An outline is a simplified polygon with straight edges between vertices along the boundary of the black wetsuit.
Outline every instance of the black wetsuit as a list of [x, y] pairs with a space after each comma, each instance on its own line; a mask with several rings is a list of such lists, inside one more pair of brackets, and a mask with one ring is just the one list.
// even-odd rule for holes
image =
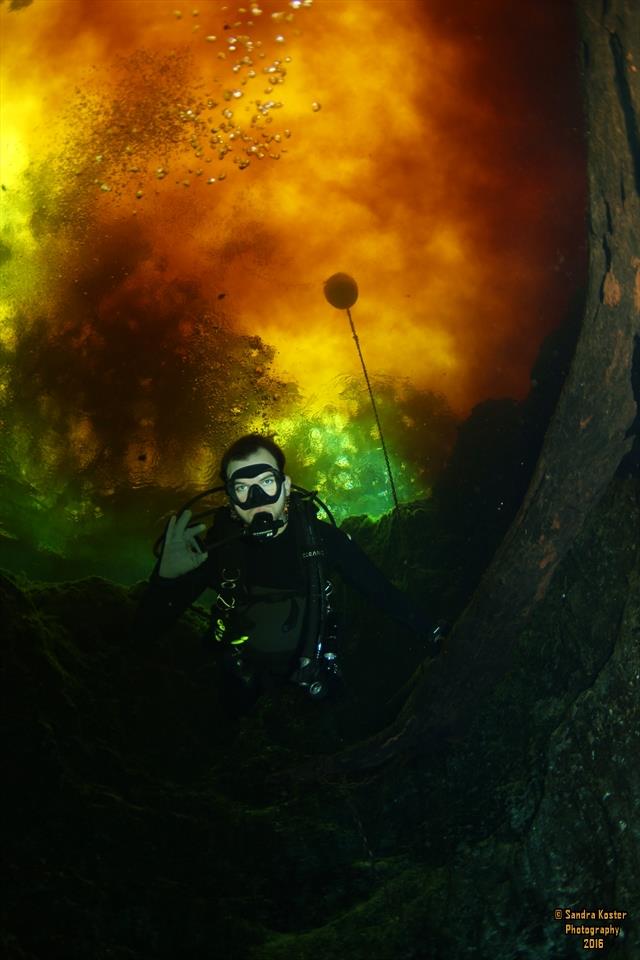
[[[305, 569], [294, 523], [290, 522], [279, 535], [265, 540], [243, 538], [230, 545], [210, 549], [207, 560], [194, 570], [173, 579], [160, 577], [156, 566], [138, 611], [137, 627], [149, 635], [163, 632], [208, 588], [218, 591], [226, 572], [236, 573], [236, 567], [242, 567], [241, 577], [250, 595], [240, 604], [250, 619], [259, 620], [269, 615], [269, 607], [264, 601], [265, 596], [287, 597], [280, 619], [295, 621], [296, 615], [293, 605], [299, 600], [303, 618], [306, 587]], [[349, 536], [335, 526], [315, 519], [314, 523], [324, 555], [322, 564], [329, 575], [334, 572], [392, 619], [416, 633], [425, 634], [430, 623], [402, 592], [395, 588]], [[259, 671], [283, 677], [291, 674], [297, 662], [299, 629], [284, 633], [279, 629], [268, 632], [257, 630], [255, 638], [250, 623], [236, 624], [236, 630], [249, 635], [242, 651], [259, 664]]]

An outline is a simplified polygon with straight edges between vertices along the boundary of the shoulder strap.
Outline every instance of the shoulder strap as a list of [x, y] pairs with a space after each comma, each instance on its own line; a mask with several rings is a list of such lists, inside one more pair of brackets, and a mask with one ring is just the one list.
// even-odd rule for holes
[[305, 631], [300, 646], [299, 657], [314, 660], [318, 657], [325, 628], [327, 616], [326, 578], [324, 572], [324, 548], [320, 539], [317, 517], [317, 509], [311, 497], [295, 495], [292, 499], [299, 553], [305, 566], [307, 586], [307, 598], [308, 606]]

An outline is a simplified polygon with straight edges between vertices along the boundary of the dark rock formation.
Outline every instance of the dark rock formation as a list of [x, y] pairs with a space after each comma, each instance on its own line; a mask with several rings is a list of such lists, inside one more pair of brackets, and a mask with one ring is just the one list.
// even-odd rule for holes
[[196, 611], [153, 648], [140, 649], [128, 630], [136, 593], [97, 579], [53, 586], [0, 581], [6, 651], [4, 713], [12, 759], [5, 799], [5, 861], [8, 865], [4, 924], [7, 955], [18, 958], [230, 958], [260, 960], [360, 957], [381, 960], [482, 957], [510, 960], [584, 956], [581, 936], [566, 936], [554, 908], [627, 910], [620, 937], [607, 939], [606, 956], [632, 960], [640, 949], [639, 855], [640, 741], [640, 486], [637, 476], [617, 477], [560, 567], [552, 586], [528, 623], [511, 667], [462, 738], [443, 742], [435, 753], [395, 762], [364, 779], [351, 775], [299, 784], [295, 772], [306, 762], [320, 769], [323, 759], [357, 739], [380, 717], [373, 677], [383, 672], [390, 652], [374, 646], [370, 671], [358, 676], [353, 657], [349, 695], [339, 704], [310, 704], [293, 691], [261, 701], [251, 714], [232, 718], [220, 706], [217, 664], [199, 638], [201, 623]]

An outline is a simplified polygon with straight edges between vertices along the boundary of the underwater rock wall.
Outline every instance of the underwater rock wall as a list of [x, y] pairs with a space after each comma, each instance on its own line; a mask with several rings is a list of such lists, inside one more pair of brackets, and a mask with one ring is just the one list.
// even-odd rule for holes
[[98, 958], [272, 960], [343, 960], [461, 960], [467, 958], [554, 960], [585, 955], [580, 935], [565, 935], [555, 908], [627, 910], [619, 937], [607, 937], [603, 956], [632, 960], [640, 953], [638, 876], [640, 851], [639, 707], [640, 662], [639, 481], [629, 476], [616, 478], [558, 571], [551, 589], [520, 637], [511, 671], [487, 698], [467, 733], [429, 756], [399, 757], [390, 768], [323, 782], [298, 779], [296, 771], [311, 758], [335, 752], [362, 736], [362, 718], [386, 720], [374, 697], [375, 673], [386, 671], [389, 654], [381, 642], [367, 650], [368, 669], [339, 704], [311, 704], [292, 691], [264, 700], [248, 715], [231, 717], [220, 701], [217, 665], [198, 637], [202, 619], [196, 611], [156, 644], [143, 647], [128, 630], [139, 586], [129, 591], [97, 578], [63, 584], [32, 584], [7, 575], [0, 580], [7, 742], [11, 745], [4, 844], [8, 866], [3, 925], [7, 956], [43, 960]]
[[[430, 823], [428, 834], [450, 837], [445, 855], [448, 887], [445, 914], [438, 919], [450, 938], [448, 956], [524, 958], [584, 956], [582, 937], [563, 934], [564, 922], [554, 919], [555, 909], [628, 911], [619, 937], [606, 939], [605, 956], [635, 957], [640, 949], [638, 875], [640, 781], [635, 757], [640, 756], [640, 597], [639, 488], [637, 478], [618, 478], [562, 565], [548, 595], [517, 642], [518, 652], [511, 671], [489, 696], [463, 742], [450, 743], [431, 774], [418, 765], [420, 789], [424, 798], [439, 798], [439, 817]], [[441, 939], [434, 924], [432, 956], [440, 956]]]

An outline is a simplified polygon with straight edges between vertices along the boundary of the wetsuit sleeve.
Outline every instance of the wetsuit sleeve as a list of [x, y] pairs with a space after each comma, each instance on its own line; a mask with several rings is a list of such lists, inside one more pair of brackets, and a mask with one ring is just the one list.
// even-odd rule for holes
[[329, 565], [335, 568], [346, 583], [353, 587], [366, 598], [370, 600], [382, 611], [398, 623], [420, 634], [426, 634], [432, 623], [411, 601], [408, 597], [395, 587], [352, 539], [340, 529], [321, 523], [322, 533]]
[[158, 573], [159, 563], [156, 564], [136, 611], [133, 625], [134, 635], [149, 640], [166, 632], [201, 594], [210, 586], [215, 586], [217, 579], [211, 556], [206, 561], [194, 570], [175, 578], [161, 578]]

